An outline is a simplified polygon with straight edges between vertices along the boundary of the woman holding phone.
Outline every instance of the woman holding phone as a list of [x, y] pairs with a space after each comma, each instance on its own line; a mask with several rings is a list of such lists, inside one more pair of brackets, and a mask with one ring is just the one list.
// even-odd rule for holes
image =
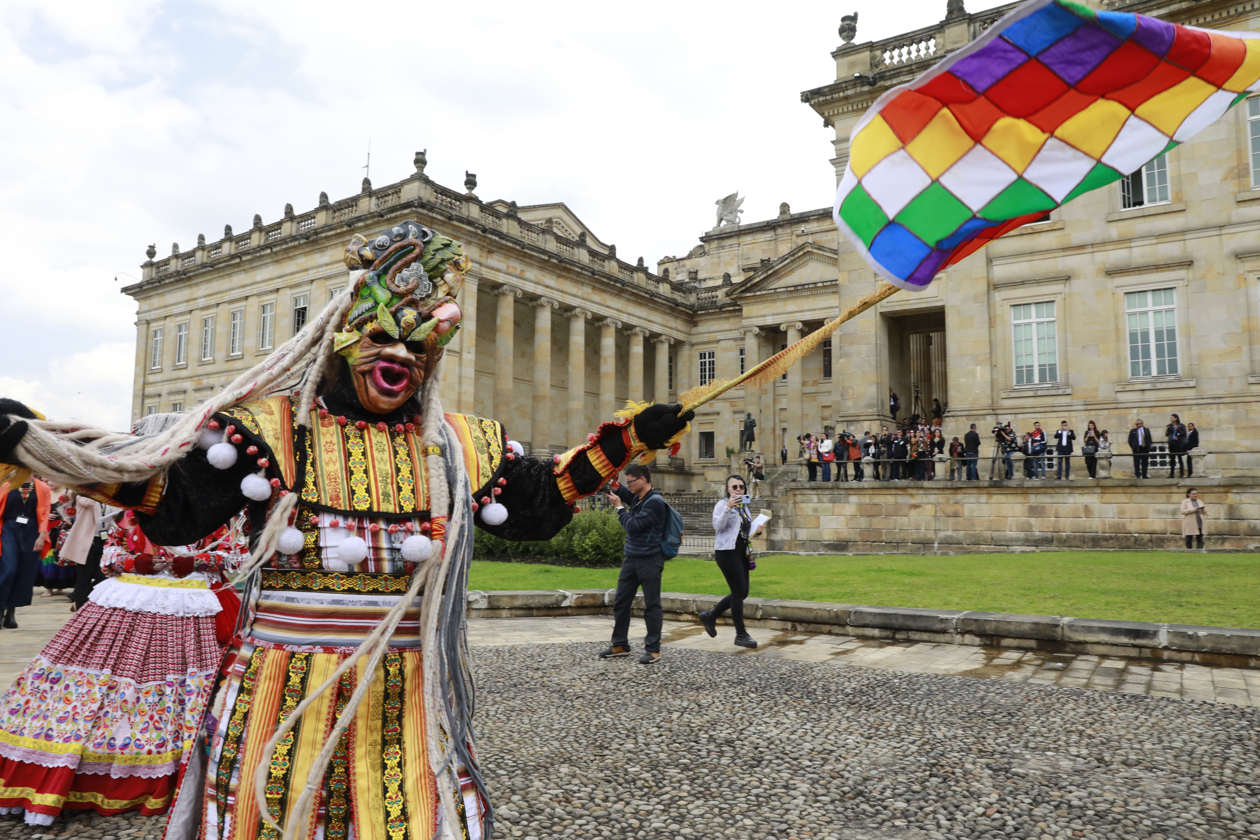
[[699, 617], [709, 637], [717, 637], [716, 620], [729, 609], [736, 633], [734, 644], [748, 648], [756, 648], [758, 643], [747, 634], [744, 623], [743, 602], [748, 597], [751, 556], [749, 542], [765, 525], [751, 532], [752, 520], [745, 480], [740, 475], [732, 475], [727, 479], [725, 497], [718, 501], [713, 512], [713, 524], [716, 532], [715, 545], [715, 559], [731, 591], [712, 610], [701, 612]]
[[1180, 511], [1182, 518], [1182, 532], [1187, 549], [1195, 548], [1203, 549], [1206, 530], [1204, 520], [1207, 515], [1205, 504], [1199, 499], [1198, 489], [1192, 488], [1187, 491], [1185, 499], [1181, 502]]

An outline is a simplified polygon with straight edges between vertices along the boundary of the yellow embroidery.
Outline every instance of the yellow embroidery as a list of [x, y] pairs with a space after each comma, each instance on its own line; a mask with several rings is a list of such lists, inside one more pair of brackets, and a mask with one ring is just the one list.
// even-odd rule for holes
[[367, 466], [363, 436], [357, 428], [347, 426], [345, 436], [350, 474], [351, 502], [351, 509], [359, 511], [365, 511], [370, 509], [369, 483], [366, 473]]
[[334, 572], [263, 570], [261, 589], [280, 591], [348, 592], [399, 594], [407, 592], [410, 582], [408, 576], [379, 574], [349, 574]]
[[189, 580], [178, 580], [130, 574], [121, 574], [116, 579], [121, 582], [138, 585], [163, 588], [186, 589], [208, 589], [209, 585], [205, 581], [197, 579]]
[[402, 735], [402, 705], [403, 683], [401, 655], [394, 651], [386, 653], [384, 664], [385, 678], [384, 720], [382, 729], [383, 745], [382, 753], [385, 814], [385, 825], [390, 840], [403, 840], [407, 835], [406, 803], [402, 793], [403, 772]]
[[[277, 745], [270, 764], [268, 781], [265, 788], [266, 807], [273, 819], [279, 821], [284, 808], [284, 801], [287, 797], [289, 777], [292, 766], [292, 748], [301, 726], [300, 722], [289, 730]], [[286, 684], [283, 693], [283, 701], [277, 717], [277, 726], [290, 716], [304, 697], [311, 654], [307, 653], [293, 653], [288, 663]], [[260, 819], [259, 840], [273, 840], [279, 836], [278, 832]]]

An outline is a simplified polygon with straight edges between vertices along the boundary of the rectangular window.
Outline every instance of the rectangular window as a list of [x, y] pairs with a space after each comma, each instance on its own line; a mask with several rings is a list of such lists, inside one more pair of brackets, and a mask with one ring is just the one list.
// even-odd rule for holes
[[1170, 195], [1166, 154], [1161, 154], [1141, 168], [1121, 181], [1122, 209], [1131, 209], [1148, 205], [1166, 203], [1170, 202]]
[[[780, 378], [780, 382], [787, 382], [788, 376], [787, 372], [785, 371]], [[780, 352], [787, 349], [787, 343], [785, 342], [780, 344]]]
[[293, 332], [295, 335], [303, 329], [307, 322], [308, 302], [308, 296], [304, 294], [294, 296], [292, 317], [293, 321]]
[[157, 413], [157, 405], [148, 405], [145, 409], [146, 416], [151, 416]]
[[701, 460], [713, 460], [715, 457], [715, 431], [701, 431], [699, 434], [699, 451], [698, 458]]
[[214, 316], [203, 318], [201, 342], [201, 361], [210, 361], [213, 359], [214, 339]]
[[176, 342], [175, 363], [176, 367], [187, 364], [187, 354], [189, 323], [176, 324]]
[[1179, 374], [1176, 334], [1176, 317], [1175, 290], [1170, 288], [1150, 291], [1128, 292], [1125, 296], [1131, 378], [1158, 376], [1174, 376]]
[[156, 328], [152, 330], [151, 345], [151, 354], [150, 369], [157, 370], [161, 369], [163, 347], [163, 328]]
[[715, 351], [701, 351], [699, 354], [699, 376], [698, 385], [703, 386], [708, 385], [715, 377]]
[[[674, 360], [672, 355], [667, 355], [667, 388], [670, 392], [674, 390]], [[668, 353], [668, 350], [663, 351]]]
[[1019, 386], [1039, 385], [1058, 382], [1057, 357], [1057, 331], [1054, 301], [1016, 305], [1011, 307], [1014, 371], [1014, 385]]
[[823, 370], [822, 379], [831, 379], [833, 374], [832, 362], [832, 338], [828, 337], [824, 341], [822, 345], [822, 354], [823, 352], [822, 365]]
[[182, 401], [176, 401], [171, 403], [171, 412], [175, 413], [179, 413], [183, 411], [183, 405]]
[[1260, 97], [1254, 97], [1247, 100], [1247, 105], [1250, 160], [1251, 165], [1252, 183], [1253, 188], [1260, 187]]
[[744, 375], [746, 368], [746, 348], [741, 347], [739, 350], [739, 371], [740, 375]]
[[339, 294], [344, 290], [344, 287], [331, 287], [329, 290], [329, 301], [333, 300]]
[[242, 354], [243, 342], [244, 310], [235, 310], [230, 313], [229, 356], [238, 356]]
[[259, 349], [264, 350], [271, 349], [273, 344], [274, 331], [275, 303], [263, 303], [260, 309], [259, 336]]

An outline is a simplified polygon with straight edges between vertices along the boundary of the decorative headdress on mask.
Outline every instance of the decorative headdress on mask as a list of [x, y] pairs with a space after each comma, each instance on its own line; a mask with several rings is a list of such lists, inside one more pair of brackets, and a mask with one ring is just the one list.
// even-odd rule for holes
[[334, 337], [334, 348], [339, 352], [350, 353], [363, 336], [382, 331], [404, 342], [424, 342], [431, 351], [441, 348], [450, 342], [458, 330], [461, 313], [455, 300], [470, 264], [459, 243], [413, 221], [405, 221], [382, 232], [370, 241], [357, 233], [345, 249], [345, 263], [349, 269], [364, 269], [352, 291], [352, 303], [339, 332]]

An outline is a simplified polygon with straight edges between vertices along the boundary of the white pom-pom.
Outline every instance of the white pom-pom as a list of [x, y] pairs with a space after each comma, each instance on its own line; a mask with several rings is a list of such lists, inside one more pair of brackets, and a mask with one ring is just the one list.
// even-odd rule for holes
[[524, 456], [525, 454], [523, 447], [518, 441], [508, 439], [507, 444], [509, 449], [518, 456]]
[[236, 448], [229, 443], [221, 442], [212, 445], [207, 452], [207, 459], [211, 465], [220, 470], [225, 470], [230, 468], [235, 465], [238, 455]]
[[368, 554], [368, 547], [366, 542], [360, 537], [351, 536], [342, 541], [337, 549], [337, 559], [348, 566], [352, 566], [364, 560]]
[[305, 535], [299, 530], [292, 527], [287, 527], [279, 536], [277, 543], [277, 548], [280, 553], [287, 555], [294, 555], [300, 552], [303, 548], [305, 544]]
[[270, 498], [272, 493], [272, 487], [269, 481], [260, 475], [251, 473], [243, 478], [240, 485], [242, 493], [248, 498], [255, 501], [264, 501]]
[[326, 568], [333, 571], [339, 571], [344, 572], [350, 569], [349, 565], [338, 559], [329, 557], [324, 562], [325, 569]]
[[198, 441], [198, 447], [204, 450], [208, 450], [223, 440], [223, 433], [220, 431], [208, 429], [201, 430]]
[[413, 563], [420, 563], [430, 558], [433, 552], [432, 543], [428, 537], [421, 535], [412, 535], [403, 541], [400, 549], [402, 557], [405, 561]]
[[481, 508], [480, 513], [482, 521], [487, 525], [496, 526], [502, 524], [508, 517], [508, 512], [505, 506], [499, 503], [495, 502]]

